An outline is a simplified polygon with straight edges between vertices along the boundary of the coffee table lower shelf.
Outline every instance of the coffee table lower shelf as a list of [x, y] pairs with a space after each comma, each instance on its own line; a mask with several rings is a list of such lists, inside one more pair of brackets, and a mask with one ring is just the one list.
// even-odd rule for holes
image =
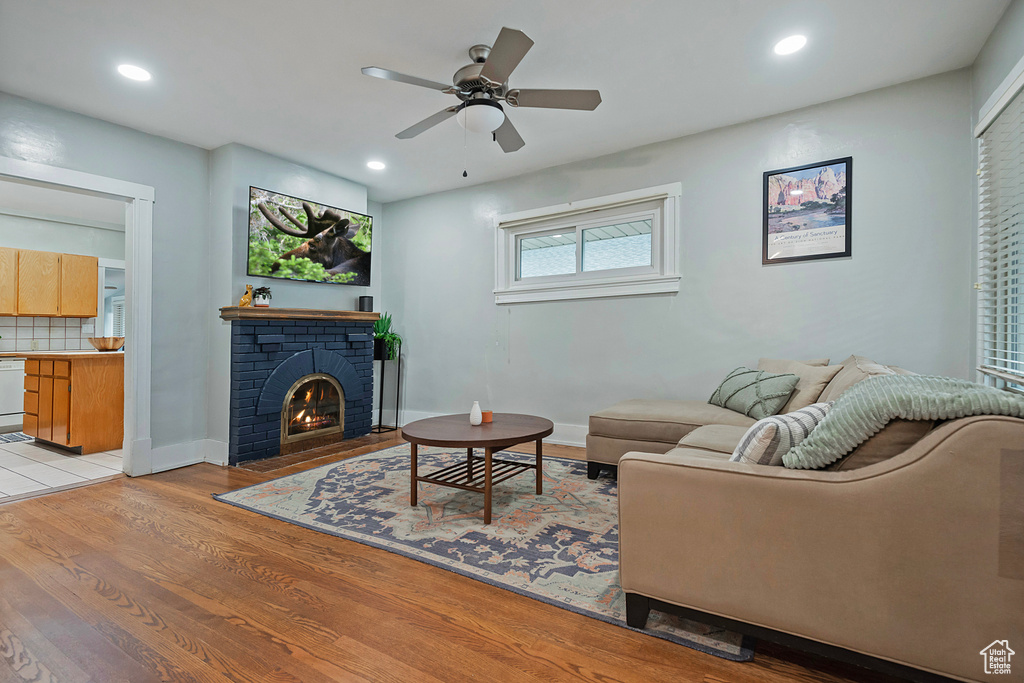
[[[468, 455], [466, 461], [436, 471], [426, 475], [417, 475], [417, 481], [458, 488], [473, 492], [484, 493], [486, 480], [484, 458], [480, 456]], [[492, 458], [492, 486], [498, 484], [529, 470], [537, 470], [537, 465]], [[474, 465], [474, 461], [478, 461], [479, 471]]]
[[424, 476], [418, 473], [418, 444], [411, 442], [411, 484], [410, 505], [414, 507], [418, 504], [418, 484], [421, 482], [484, 494], [484, 525], [491, 524], [492, 491], [494, 486], [529, 470], [534, 470], [536, 475], [536, 495], [542, 495], [543, 488], [542, 439], [536, 439], [537, 452], [534, 463], [525, 463], [495, 458], [493, 454], [510, 446], [484, 448], [485, 456], [474, 455], [474, 448], [467, 448], [467, 457], [465, 461], [437, 470]]

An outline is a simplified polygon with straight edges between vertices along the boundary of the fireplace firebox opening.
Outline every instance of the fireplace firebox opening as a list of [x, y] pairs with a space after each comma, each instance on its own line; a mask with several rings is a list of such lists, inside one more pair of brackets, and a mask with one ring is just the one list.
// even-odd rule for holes
[[296, 442], [343, 433], [344, 429], [344, 392], [336, 379], [328, 374], [314, 373], [303, 377], [296, 381], [285, 395], [281, 415], [281, 442], [282, 446]]

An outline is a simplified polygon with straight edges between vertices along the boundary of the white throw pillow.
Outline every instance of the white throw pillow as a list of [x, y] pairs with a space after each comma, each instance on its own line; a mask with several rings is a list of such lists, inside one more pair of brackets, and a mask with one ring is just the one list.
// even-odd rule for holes
[[832, 402], [813, 404], [799, 410], [785, 414], [763, 418], [750, 427], [736, 448], [730, 460], [736, 462], [745, 462], [753, 464], [783, 466], [783, 455], [805, 439], [824, 418], [832, 406]]

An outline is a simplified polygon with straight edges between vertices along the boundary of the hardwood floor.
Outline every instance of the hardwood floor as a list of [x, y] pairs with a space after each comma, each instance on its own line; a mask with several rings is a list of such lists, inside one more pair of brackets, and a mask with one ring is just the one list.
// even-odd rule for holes
[[[214, 501], [211, 495], [399, 443], [398, 437], [388, 437], [303, 462], [290, 460], [271, 473], [201, 464], [137, 479], [120, 479], [0, 506], [0, 681], [275, 681], [516, 681], [535, 680], [723, 682], [826, 681], [888, 681], [892, 678], [761, 642], [753, 662], [735, 663], [569, 612], [405, 557], [299, 527]], [[547, 455], [579, 456], [579, 449], [544, 448]]]

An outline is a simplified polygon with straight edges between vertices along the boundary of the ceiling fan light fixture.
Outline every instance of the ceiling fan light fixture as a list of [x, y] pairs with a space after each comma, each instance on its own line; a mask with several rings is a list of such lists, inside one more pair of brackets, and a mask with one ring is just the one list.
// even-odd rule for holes
[[489, 99], [475, 99], [467, 101], [460, 105], [456, 115], [457, 122], [469, 132], [480, 133], [491, 133], [501, 126], [505, 120], [505, 115], [499, 103]]

